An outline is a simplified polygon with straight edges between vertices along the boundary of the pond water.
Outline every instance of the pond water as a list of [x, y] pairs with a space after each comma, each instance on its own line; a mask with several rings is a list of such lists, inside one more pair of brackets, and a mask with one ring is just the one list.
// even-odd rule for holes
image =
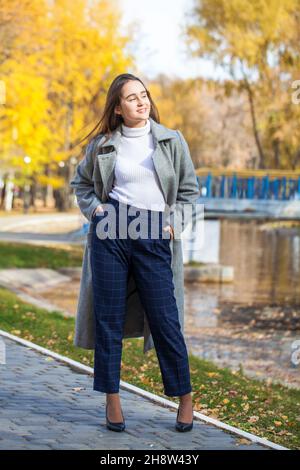
[[185, 283], [185, 304], [186, 308], [185, 325], [186, 340], [191, 352], [203, 358], [211, 359], [220, 365], [236, 369], [242, 366], [246, 374], [259, 378], [265, 378], [271, 381], [278, 381], [290, 386], [300, 387], [300, 313], [300, 228], [271, 228], [268, 223], [262, 221], [236, 220], [224, 219], [220, 221], [209, 221], [210, 226], [215, 223], [218, 236], [210, 238], [204, 243], [218, 243], [218, 247], [211, 246], [211, 251], [218, 254], [218, 263], [234, 266], [234, 282], [228, 284], [198, 283]]

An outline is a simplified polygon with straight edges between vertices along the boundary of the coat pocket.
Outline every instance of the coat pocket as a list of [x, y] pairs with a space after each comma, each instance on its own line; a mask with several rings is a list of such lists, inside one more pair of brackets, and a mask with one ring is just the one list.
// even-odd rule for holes
[[108, 156], [114, 151], [114, 146], [105, 146], [103, 147], [99, 147], [97, 151], [97, 157]]

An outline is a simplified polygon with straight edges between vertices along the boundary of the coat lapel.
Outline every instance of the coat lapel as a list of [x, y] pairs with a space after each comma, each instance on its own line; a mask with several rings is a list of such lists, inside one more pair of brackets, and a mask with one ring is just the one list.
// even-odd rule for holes
[[[154, 143], [154, 150], [152, 156], [154, 167], [164, 195], [165, 199], [168, 204], [172, 203], [169, 196], [175, 174], [172, 163], [166, 152], [164, 152], [160, 144], [161, 141], [176, 137], [175, 136], [175, 132], [158, 123], [149, 116], [150, 126]], [[97, 154], [97, 159], [105, 193], [107, 198], [112, 188], [114, 176], [114, 171], [121, 135], [121, 123], [115, 130], [107, 141], [101, 146], [102, 150], [106, 147], [112, 147], [111, 151], [106, 152], [108, 153]]]

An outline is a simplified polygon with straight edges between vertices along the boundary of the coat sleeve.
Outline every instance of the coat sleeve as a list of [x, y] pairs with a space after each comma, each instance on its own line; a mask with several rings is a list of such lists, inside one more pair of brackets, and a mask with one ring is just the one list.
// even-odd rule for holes
[[200, 190], [194, 166], [188, 145], [180, 130], [176, 130], [180, 141], [180, 146], [181, 150], [180, 154], [179, 175], [179, 181], [176, 200], [175, 208], [171, 209], [170, 213], [171, 217], [170, 219], [174, 229], [175, 234], [175, 238], [180, 238], [181, 233], [194, 216], [197, 202], [200, 196]]
[[93, 160], [94, 139], [86, 146], [85, 155], [83, 159], [79, 163], [76, 168], [74, 177], [69, 183], [72, 188], [75, 188], [75, 193], [77, 202], [80, 209], [83, 215], [90, 221], [96, 207], [102, 203], [94, 191], [94, 183], [92, 177], [94, 165]]

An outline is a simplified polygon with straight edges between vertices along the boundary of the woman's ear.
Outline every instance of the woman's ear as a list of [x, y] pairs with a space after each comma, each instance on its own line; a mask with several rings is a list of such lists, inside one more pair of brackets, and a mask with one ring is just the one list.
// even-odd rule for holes
[[116, 105], [115, 110], [114, 109], [115, 114], [120, 115], [121, 115], [121, 109], [119, 105]]

